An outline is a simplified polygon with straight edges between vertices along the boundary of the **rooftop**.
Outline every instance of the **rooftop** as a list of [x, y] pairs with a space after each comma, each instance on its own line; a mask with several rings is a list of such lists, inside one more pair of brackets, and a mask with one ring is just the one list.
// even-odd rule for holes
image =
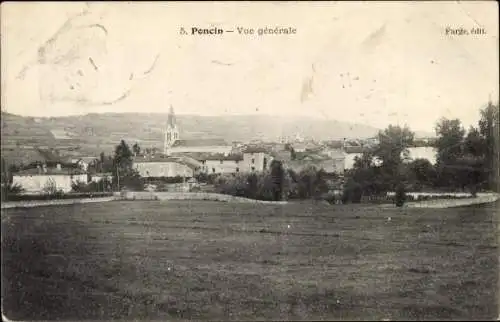
[[159, 154], [161, 155], [157, 155], [143, 156], [133, 158], [133, 163], [152, 163], [156, 162], [160, 163], [163, 162], [178, 163], [183, 164], [192, 168], [196, 168], [202, 165], [199, 161], [188, 156], [168, 156]]
[[194, 152], [187, 152], [185, 153], [174, 153], [173, 156], [184, 156], [192, 158], [199, 161], [210, 160], [231, 160], [238, 161], [243, 160], [243, 158], [241, 154], [235, 154], [237, 153], [226, 155], [222, 153], [216, 153]]
[[55, 168], [46, 168], [46, 173], [43, 169], [33, 168], [28, 168], [30, 169], [25, 169], [14, 173], [15, 176], [19, 176], [40, 175], [70, 175], [85, 174], [85, 172], [79, 169], [71, 168], [63, 168], [59, 169]]
[[231, 147], [232, 145], [227, 143], [225, 140], [221, 139], [200, 139], [196, 140], [177, 140], [173, 145], [173, 147], [195, 147], [214, 146], [220, 146]]
[[247, 146], [244, 150], [243, 148], [243, 153], [269, 153], [268, 149], [264, 147], [260, 146]]

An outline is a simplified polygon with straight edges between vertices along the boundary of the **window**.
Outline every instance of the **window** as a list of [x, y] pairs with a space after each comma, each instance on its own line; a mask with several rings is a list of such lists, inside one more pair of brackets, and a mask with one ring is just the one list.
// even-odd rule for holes
[[212, 172], [215, 173], [215, 168], [212, 168]]
[[252, 166], [251, 169], [253, 171], [255, 171], [255, 167]]
[[256, 159], [252, 158], [251, 163], [254, 164], [255, 164], [255, 160]]
[[239, 164], [239, 160], [235, 160], [235, 163], [238, 164]]
[[239, 167], [237, 167], [236, 170], [236, 172], [239, 172]]

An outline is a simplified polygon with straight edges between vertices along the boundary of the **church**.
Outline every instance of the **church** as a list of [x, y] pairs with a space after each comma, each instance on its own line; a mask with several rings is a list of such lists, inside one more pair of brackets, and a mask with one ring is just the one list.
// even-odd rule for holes
[[164, 134], [164, 143], [163, 150], [164, 154], [168, 156], [183, 153], [181, 154], [188, 153], [188, 154], [195, 153], [200, 153], [207, 154], [205, 153], [222, 154], [228, 156], [233, 151], [233, 146], [222, 139], [207, 139], [185, 140], [180, 140], [179, 130], [174, 112], [173, 107], [170, 107], [166, 128]]
[[193, 178], [197, 173], [218, 174], [244, 172], [263, 171], [269, 167], [272, 157], [268, 155], [266, 151], [259, 151], [247, 147], [242, 151], [236, 151], [232, 144], [229, 144], [222, 139], [206, 139], [186, 140], [180, 139], [180, 134], [173, 108], [170, 108], [164, 133], [163, 153], [159, 155], [151, 155], [135, 156], [134, 161], [135, 167], [139, 172], [142, 177], [156, 178], [161, 177], [176, 177]]

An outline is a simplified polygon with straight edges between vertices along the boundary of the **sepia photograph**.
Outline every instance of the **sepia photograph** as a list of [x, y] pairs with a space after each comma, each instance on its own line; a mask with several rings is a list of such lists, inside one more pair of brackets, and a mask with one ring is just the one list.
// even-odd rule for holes
[[499, 13], [497, 1], [227, 1], [195, 2], [167, 1], [1, 2], [1, 299], [2, 321], [167, 321], [190, 320], [233, 321], [353, 321], [500, 320], [500, 237]]

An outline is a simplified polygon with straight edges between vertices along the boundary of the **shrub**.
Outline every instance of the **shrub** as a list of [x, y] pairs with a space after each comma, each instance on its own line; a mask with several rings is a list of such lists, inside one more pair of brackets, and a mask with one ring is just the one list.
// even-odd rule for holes
[[343, 191], [342, 198], [342, 203], [346, 204], [347, 203], [351, 202], [352, 203], [360, 203], [362, 198], [362, 189], [360, 184], [352, 180], [349, 180], [346, 184]]
[[404, 204], [406, 200], [406, 194], [404, 185], [401, 184], [397, 186], [395, 196], [395, 203], [397, 207], [402, 207]]

